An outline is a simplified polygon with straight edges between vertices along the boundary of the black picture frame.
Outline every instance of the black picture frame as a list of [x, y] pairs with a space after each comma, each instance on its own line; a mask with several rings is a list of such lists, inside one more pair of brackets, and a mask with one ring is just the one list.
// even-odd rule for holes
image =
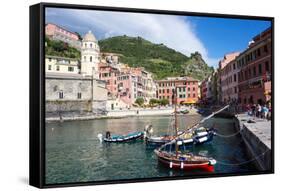
[[[105, 184], [128, 183], [141, 182], [160, 181], [184, 179], [220, 177], [265, 174], [269, 174], [274, 173], [274, 18], [272, 17], [241, 15], [202, 13], [164, 10], [142, 9], [115, 7], [110, 7], [87, 5], [61, 4], [55, 3], [40, 3], [35, 5], [30, 6], [30, 36], [29, 34], [30, 42], [30, 67], [30, 78], [29, 82], [30, 86], [30, 109], [29, 113], [30, 117], [29, 140], [29, 148], [30, 152], [29, 157], [29, 184], [39, 188], [48, 188], [73, 186], [96, 185]], [[82, 182], [55, 184], [46, 184], [45, 181], [45, 59], [45, 49], [44, 45], [45, 39], [45, 8], [68, 8], [84, 10], [92, 10], [113, 11], [135, 13], [148, 13], [170, 15], [180, 15], [205, 17], [226, 18], [234, 18], [254, 20], [263, 20], [271, 22], [272, 38], [272, 86], [272, 109], [271, 138], [271, 162], [272, 166], [271, 170], [252, 172], [230, 173], [202, 175], [193, 175], [186, 177], [181, 176], [177, 177], [151, 178], [116, 180], [102, 181]]]

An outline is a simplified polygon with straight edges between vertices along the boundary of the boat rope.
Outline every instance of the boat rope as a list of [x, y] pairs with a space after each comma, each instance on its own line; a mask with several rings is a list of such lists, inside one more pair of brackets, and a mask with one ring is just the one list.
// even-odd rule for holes
[[234, 166], [246, 164], [254, 161], [263, 156], [269, 151], [271, 151], [271, 149], [267, 149], [267, 150], [259, 155], [258, 155], [253, 158], [249, 160], [238, 163], [228, 163], [221, 161], [216, 160], [217, 163], [222, 165], [229, 166]]
[[244, 129], [242, 127], [240, 130], [232, 134], [228, 134], [228, 135], [221, 134], [217, 132], [216, 131], [216, 136], [218, 136], [224, 138], [229, 138], [237, 135], [241, 133], [240, 132]]
[[196, 124], [189, 128], [184, 131], [179, 135], [175, 136], [175, 138], [169, 142], [165, 144], [160, 147], [159, 146], [159, 150], [161, 150], [167, 146], [168, 145], [176, 142], [176, 139], [181, 135], [189, 132], [198, 127], [199, 124], [204, 122], [212, 117], [216, 114], [219, 113], [224, 110], [228, 108], [230, 106], [228, 105], [227, 105], [222, 108], [214, 112], [208, 116], [204, 118]]

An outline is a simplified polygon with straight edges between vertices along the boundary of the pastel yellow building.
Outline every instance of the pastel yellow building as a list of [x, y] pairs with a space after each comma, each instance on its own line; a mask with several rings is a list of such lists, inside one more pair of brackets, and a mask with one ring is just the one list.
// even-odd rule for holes
[[77, 59], [68, 58], [55, 56], [46, 55], [45, 58], [45, 70], [46, 72], [59, 73], [66, 73], [79, 74], [80, 72], [80, 61]]

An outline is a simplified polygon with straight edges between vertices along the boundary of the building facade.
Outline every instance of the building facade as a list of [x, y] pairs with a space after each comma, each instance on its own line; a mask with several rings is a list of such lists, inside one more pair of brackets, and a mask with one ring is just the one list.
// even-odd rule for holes
[[45, 27], [45, 32], [46, 36], [53, 40], [57, 40], [62, 41], [69, 44], [69, 45], [74, 47], [78, 49], [82, 48], [81, 47], [81, 42], [79, 38], [78, 34], [72, 32], [62, 27], [52, 23], [47, 23]]
[[198, 80], [194, 79], [190, 77], [169, 77], [171, 78], [167, 78], [164, 80], [158, 80], [157, 83], [158, 90], [157, 93], [157, 98], [160, 99], [168, 99], [170, 104], [173, 104], [174, 100], [172, 100], [173, 96], [173, 92], [176, 88], [177, 92], [177, 104], [187, 103], [188, 104], [193, 104], [198, 102]]
[[105, 110], [105, 105], [104, 107], [107, 91], [104, 82], [93, 78], [89, 76], [83, 76], [79, 74], [59, 73], [46, 72], [45, 79], [46, 77], [46, 84], [45, 88], [46, 96], [46, 112], [49, 113], [77, 112], [96, 112], [99, 110]]
[[271, 32], [271, 28], [267, 29], [253, 38], [249, 45], [247, 49], [237, 57], [237, 61], [238, 67], [240, 71], [238, 75], [239, 91], [239, 102], [243, 104], [251, 104], [256, 103], [262, 104], [266, 103], [271, 100], [271, 84], [272, 62], [272, 55], [271, 49], [272, 45]]
[[240, 69], [237, 66], [236, 58], [241, 53], [237, 52], [233, 52], [235, 53], [226, 54], [222, 60], [221, 60], [219, 65], [220, 73], [220, 79], [221, 85], [220, 83], [221, 91], [221, 103], [225, 103], [236, 102], [238, 101], [238, 73]]
[[117, 105], [122, 106], [126, 105], [127, 108], [131, 107], [135, 102], [137, 98], [144, 98], [145, 104], [149, 103], [149, 99], [156, 98], [156, 85], [152, 77], [152, 74], [144, 70], [144, 68], [133, 68], [119, 62], [119, 59], [117, 55], [112, 55], [109, 53], [102, 53], [102, 62], [99, 67], [99, 75], [100, 79], [106, 81], [106, 86], [108, 90], [108, 95], [110, 98], [110, 100], [118, 100], [123, 103]]
[[214, 99], [213, 92], [213, 87], [212, 76], [210, 76], [208, 77], [201, 82], [201, 87], [200, 85], [201, 93], [201, 102], [205, 104], [208, 104], [213, 103], [213, 97]]
[[236, 53], [232, 53], [225, 55], [225, 56], [221, 63], [222, 63], [220, 67], [221, 89], [221, 103], [237, 102], [238, 100], [238, 75], [239, 69], [237, 66], [236, 57], [239, 56], [240, 53], [238, 52], [234, 52]]
[[101, 113], [106, 110], [107, 94], [106, 81], [99, 79], [98, 69], [99, 49], [95, 38], [91, 32], [88, 32], [83, 39], [83, 46], [81, 49], [81, 61], [74, 59], [45, 55], [46, 83], [46, 113], [67, 112], [86, 112]]
[[80, 60], [76, 59], [61, 57], [55, 56], [45, 55], [45, 72], [60, 73], [78, 74], [80, 73], [81, 65]]

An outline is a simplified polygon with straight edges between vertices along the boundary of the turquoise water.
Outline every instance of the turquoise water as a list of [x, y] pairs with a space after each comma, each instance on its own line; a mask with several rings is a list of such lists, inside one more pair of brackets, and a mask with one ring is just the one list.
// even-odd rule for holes
[[[175, 176], [186, 176], [196, 174], [202, 174], [207, 172], [195, 171], [187, 172], [170, 170], [158, 164], [157, 159], [152, 149], [147, 147], [144, 142], [140, 140], [132, 143], [100, 143], [97, 137], [98, 132], [103, 134], [107, 131], [111, 131], [114, 134], [126, 134], [133, 131], [142, 131], [145, 125], [149, 123], [153, 124], [154, 128], [154, 134], [159, 135], [167, 133], [170, 117], [166, 116], [151, 116], [147, 117], [135, 117], [115, 119], [106, 119], [83, 121], [74, 121], [59, 123], [50, 123], [46, 124], [46, 184], [81, 182], [145, 178]], [[250, 163], [246, 163], [242, 165], [237, 165], [249, 160], [245, 150], [245, 146], [239, 134], [235, 135], [235, 131], [232, 119], [226, 119], [214, 118], [206, 122], [206, 126], [214, 125], [220, 135], [234, 135], [229, 137], [215, 136], [212, 142], [187, 149], [197, 154], [199, 154], [215, 158], [218, 162], [215, 166], [215, 171], [212, 173], [230, 173], [256, 171], [254, 165]], [[189, 116], [179, 116], [180, 130], [189, 124], [193, 124], [201, 118], [199, 115]]]

